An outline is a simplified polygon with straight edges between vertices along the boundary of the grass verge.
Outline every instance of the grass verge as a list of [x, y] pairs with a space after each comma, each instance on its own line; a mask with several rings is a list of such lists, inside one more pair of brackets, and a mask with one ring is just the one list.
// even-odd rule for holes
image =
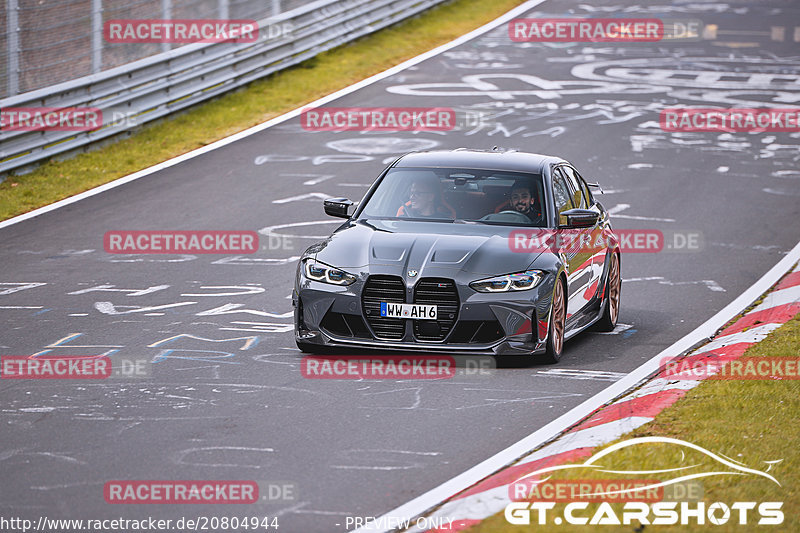
[[[585, 532], [596, 527], [603, 531], [657, 531], [667, 533], [686, 531], [740, 532], [755, 530], [800, 531], [800, 454], [797, 449], [800, 438], [800, 380], [707, 380], [692, 390], [672, 406], [659, 414], [654, 420], [616, 441], [648, 436], [670, 437], [687, 441], [761, 471], [767, 470], [781, 485], [755, 475], [722, 475], [703, 478], [700, 482], [706, 508], [716, 501], [730, 505], [736, 502], [783, 502], [784, 523], [775, 526], [757, 525], [759, 514], [757, 510], [748, 511], [747, 525], [739, 525], [739, 512], [732, 509], [729, 521], [723, 525], [699, 524], [694, 520], [686, 525], [649, 525], [641, 528], [636, 520], [630, 525], [554, 525], [554, 517], [563, 516], [564, 503], [549, 511], [547, 525], [538, 525], [533, 511], [530, 525], [511, 525], [501, 512], [466, 530], [470, 533], [505, 533], [529, 531]], [[707, 466], [706, 471], [720, 470], [720, 465], [700, 454], [681, 456], [673, 446], [645, 444], [616, 451], [603, 466], [616, 470], [646, 470], [692, 464]], [[743, 356], [797, 358], [800, 353], [800, 316], [797, 316], [748, 350]], [[590, 472], [583, 468], [566, 473], [559, 470], [553, 479], [575, 480], [610, 478], [618, 480], [622, 476]], [[601, 504], [591, 502], [586, 510], [578, 511], [577, 516], [592, 517]], [[617, 518], [623, 516], [621, 502], [612, 505]], [[659, 476], [635, 475], [634, 478], [659, 478]], [[766, 461], [782, 460], [770, 466]], [[691, 502], [689, 507], [696, 507], [698, 502]], [[610, 443], [594, 451], [614, 445]]]
[[199, 105], [171, 119], [146, 126], [128, 138], [64, 161], [50, 161], [38, 167], [31, 173], [19, 176], [9, 176], [0, 185], [0, 220], [4, 220], [90, 189], [200, 147], [263, 122], [322, 97], [450, 41], [496, 18], [525, 0], [455, 0], [408, 20], [322, 54], [299, 65], [252, 83], [243, 89]]

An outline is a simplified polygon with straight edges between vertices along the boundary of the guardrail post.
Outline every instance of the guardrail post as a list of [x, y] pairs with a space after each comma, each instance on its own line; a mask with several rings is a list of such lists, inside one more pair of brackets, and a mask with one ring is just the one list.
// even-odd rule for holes
[[[171, 20], [171, 6], [172, 8], [171, 0], [161, 0], [161, 18], [164, 20]], [[168, 52], [171, 48], [170, 43], [164, 42], [161, 45], [162, 52]]]
[[102, 0], [92, 0], [92, 73], [99, 73], [102, 69], [103, 35], [103, 11]]
[[6, 0], [7, 13], [8, 55], [7, 85], [8, 91], [8, 96], [13, 96], [19, 93], [19, 64], [20, 44], [19, 40], [20, 36], [18, 0]]

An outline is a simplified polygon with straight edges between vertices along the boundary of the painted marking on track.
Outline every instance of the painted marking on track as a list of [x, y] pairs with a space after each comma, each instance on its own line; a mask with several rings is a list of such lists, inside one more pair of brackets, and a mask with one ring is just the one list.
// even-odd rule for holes
[[708, 280], [688, 281], [676, 282], [668, 280], [661, 276], [652, 276], [650, 277], [628, 278], [623, 279], [623, 282], [657, 281], [659, 284], [671, 286], [696, 285], [705, 285], [710, 290], [716, 292], [726, 292], [726, 290], [713, 280]]
[[0, 282], [0, 286], [11, 286], [8, 288], [0, 291], [0, 296], [11, 294], [20, 291], [30, 289], [45, 285], [48, 283], [38, 282], [20, 282], [22, 283], [14, 282]]
[[[143, 307], [139, 306], [116, 306], [111, 302], [95, 302], [94, 305], [95, 309], [104, 314], [113, 315], [124, 315], [136, 313], [147, 313], [159, 310], [197, 304], [199, 302], [181, 302], [170, 304]], [[128, 309], [123, 311], [120, 309]]]
[[293, 324], [274, 323], [266, 322], [256, 322], [234, 321], [232, 324], [247, 326], [239, 328], [231, 327], [220, 327], [219, 330], [226, 331], [239, 331], [265, 333], [280, 333], [293, 332], [294, 328]]
[[617, 324], [613, 331], [607, 332], [595, 332], [595, 334], [604, 335], [618, 335], [629, 330], [634, 326], [630, 324], [617, 323]]
[[[320, 220], [316, 221], [298, 222], [293, 223], [281, 224], [265, 227], [259, 230], [258, 233], [264, 235], [279, 235], [283, 237], [305, 239], [321, 240], [329, 237], [329, 235], [317, 236], [305, 235], [285, 234], [277, 232], [275, 230], [298, 227], [313, 226], [323, 224], [341, 224], [342, 220]], [[299, 256], [298, 256], [295, 260], [299, 259]]]
[[619, 204], [609, 209], [608, 208], [608, 213], [614, 217], [617, 218], [636, 220], [657, 221], [662, 222], [675, 222], [675, 219], [667, 218], [650, 217], [631, 215], [627, 215], [621, 214], [621, 212], [630, 208], [630, 204]]
[[[293, 256], [286, 258], [277, 259], [263, 258], [254, 258], [242, 256], [231, 256], [211, 262], [211, 264], [224, 265], [238, 265], [243, 266], [266, 265], [283, 265], [295, 262], [300, 259], [300, 256]], [[293, 236], [284, 236], [288, 238]]]
[[303, 185], [315, 185], [336, 177], [336, 175], [326, 174], [302, 173], [281, 173], [280, 176], [295, 177], [301, 177], [312, 178], [303, 182]]
[[239, 296], [262, 293], [266, 291], [265, 287], [249, 285], [242, 286], [201, 286], [200, 289], [211, 289], [215, 290], [220, 289], [232, 289], [244, 291], [245, 292], [222, 292], [209, 294], [193, 293], [182, 293], [181, 296], [194, 297], [194, 296], [201, 297]]
[[581, 380], [595, 380], [616, 382], [627, 374], [624, 373], [592, 370], [566, 369], [550, 369], [542, 371], [537, 371], [537, 374], [552, 377], [556, 377]]
[[292, 311], [282, 313], [275, 313], [258, 310], [248, 309], [241, 309], [246, 304], [240, 304], [228, 303], [213, 309], [196, 313], [196, 316], [206, 316], [232, 314], [244, 313], [273, 318], [288, 318], [294, 315]]
[[299, 195], [271, 201], [274, 204], [282, 204], [299, 201], [315, 201], [324, 200], [334, 197], [329, 194], [318, 192], [312, 192]]

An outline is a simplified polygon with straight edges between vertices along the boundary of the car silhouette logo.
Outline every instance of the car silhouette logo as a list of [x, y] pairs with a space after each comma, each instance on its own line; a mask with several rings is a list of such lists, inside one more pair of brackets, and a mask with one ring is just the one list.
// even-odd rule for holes
[[409, 278], [410, 277], [415, 277], [418, 275], [418, 271], [412, 269], [407, 272]]

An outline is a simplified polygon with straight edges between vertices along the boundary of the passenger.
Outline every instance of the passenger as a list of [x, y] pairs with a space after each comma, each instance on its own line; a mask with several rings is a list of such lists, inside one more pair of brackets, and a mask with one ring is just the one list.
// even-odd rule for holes
[[455, 219], [455, 211], [443, 201], [441, 190], [441, 183], [437, 177], [432, 176], [429, 178], [416, 178], [412, 183], [408, 201], [399, 208], [396, 216], [400, 217], [421, 218], [446, 218]]

